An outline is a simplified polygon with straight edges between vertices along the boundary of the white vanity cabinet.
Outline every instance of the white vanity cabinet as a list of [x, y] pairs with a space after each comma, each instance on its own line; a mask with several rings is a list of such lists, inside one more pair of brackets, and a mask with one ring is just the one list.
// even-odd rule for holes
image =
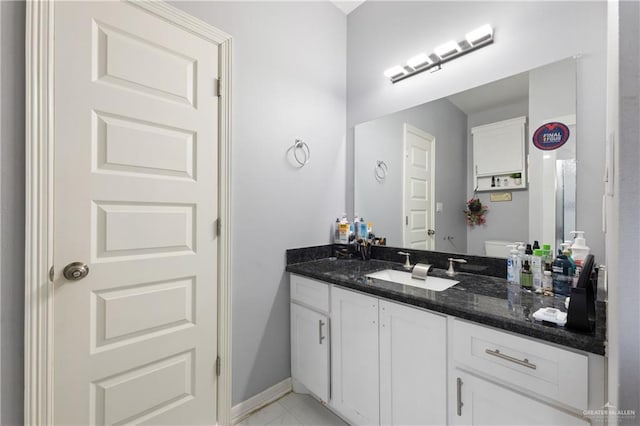
[[331, 293], [332, 343], [332, 407], [347, 419], [354, 425], [380, 425], [379, 408], [379, 368], [378, 349], [379, 345], [378, 326], [378, 298], [333, 287]]
[[431, 313], [419, 309], [380, 300], [379, 304], [380, 326], [380, 425], [445, 425], [447, 418], [447, 374], [445, 366], [447, 365], [447, 317]]
[[[519, 117], [471, 128], [473, 139], [473, 165], [474, 187], [481, 191], [493, 190], [504, 191], [526, 188], [526, 117]], [[512, 175], [520, 173], [520, 177], [517, 181]]]
[[478, 425], [497, 424], [520, 425], [585, 425], [590, 424], [578, 414], [589, 408], [589, 357], [585, 354], [575, 352], [453, 318], [450, 335], [453, 363], [449, 381], [450, 385], [450, 425]]
[[588, 425], [590, 420], [582, 415], [584, 411], [602, 409], [605, 402], [605, 357], [566, 348], [447, 315], [432, 312], [291, 274], [292, 377], [295, 391], [298, 382], [352, 425]]
[[455, 409], [450, 418], [449, 425], [476, 425], [480, 426], [493, 425], [507, 425], [511, 426], [524, 425], [560, 425], [564, 426], [577, 425], [583, 426], [590, 424], [584, 420], [571, 415], [561, 410], [535, 400], [522, 394], [478, 377], [456, 368], [453, 385], [456, 393], [455, 401]]
[[333, 388], [332, 406], [354, 424], [409, 425], [446, 424], [447, 407], [446, 383], [446, 317], [362, 294], [333, 287], [331, 296]]
[[324, 403], [328, 403], [330, 396], [330, 361], [329, 302], [329, 285], [296, 275], [291, 275], [291, 363], [292, 377], [295, 382], [294, 389], [298, 390], [300, 384]]

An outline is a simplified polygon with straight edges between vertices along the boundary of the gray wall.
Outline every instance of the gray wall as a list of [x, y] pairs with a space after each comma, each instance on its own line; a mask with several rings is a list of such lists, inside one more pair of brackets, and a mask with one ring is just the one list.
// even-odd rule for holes
[[[357, 192], [355, 198], [355, 213], [373, 222], [375, 235], [387, 237], [388, 245], [401, 247], [403, 228], [403, 168], [404, 164], [403, 145], [403, 124], [407, 123], [434, 136], [435, 140], [435, 201], [443, 203], [443, 211], [435, 214], [436, 250], [443, 251], [466, 252], [466, 233], [464, 216], [452, 213], [463, 210], [466, 191], [466, 136], [467, 116], [447, 99], [442, 99], [367, 122], [356, 126], [355, 158], [356, 162], [355, 186]], [[374, 179], [373, 167], [376, 160], [384, 160], [389, 168], [387, 179], [383, 182], [379, 182]], [[447, 236], [452, 236], [453, 240], [443, 240]]]
[[[289, 282], [284, 270], [284, 255], [287, 248], [329, 243], [332, 220], [345, 209], [345, 201], [346, 16], [329, 2], [177, 2], [176, 6], [226, 32], [233, 36], [232, 227], [233, 404], [243, 401], [290, 376], [289, 321]], [[302, 169], [294, 168], [284, 154], [297, 138], [305, 139], [311, 150], [311, 161]]]
[[619, 24], [620, 35], [619, 54], [619, 138], [618, 150], [619, 166], [616, 193], [615, 197], [618, 203], [618, 215], [619, 239], [617, 243], [618, 267], [615, 274], [619, 279], [609, 285], [618, 286], [613, 293], [618, 310], [617, 322], [610, 327], [615, 328], [620, 344], [615, 355], [619, 357], [619, 370], [610, 373], [620, 380], [618, 409], [635, 410], [637, 416], [624, 424], [637, 424], [640, 418], [640, 316], [637, 311], [640, 300], [640, 289], [638, 282], [640, 271], [638, 260], [640, 256], [638, 212], [640, 208], [640, 170], [638, 166], [640, 159], [640, 71], [640, 6], [638, 2], [624, 1], [619, 4], [620, 19]]
[[[529, 241], [529, 190], [513, 190], [511, 202], [490, 202], [490, 192], [479, 192], [478, 196], [483, 204], [488, 205], [487, 224], [481, 226], [467, 227], [467, 252], [476, 255], [485, 255], [484, 240], [520, 241], [524, 242]], [[468, 115], [468, 141], [467, 170], [472, 170], [473, 161], [472, 157], [472, 140], [471, 129], [476, 126], [487, 124], [522, 116], [528, 116], [528, 102], [526, 99], [519, 102], [490, 109]], [[467, 194], [473, 194], [473, 176], [469, 173], [467, 187]]]
[[[580, 140], [578, 182], [578, 227], [587, 231], [589, 246], [599, 259], [604, 259], [604, 235], [601, 231], [601, 211], [606, 99], [606, 2], [553, 2], [552, 8], [548, 2], [425, 2], [374, 1], [364, 3], [348, 16], [347, 125], [351, 128], [358, 123], [414, 106], [581, 53], [578, 65], [578, 117], [583, 117], [578, 124], [578, 133], [585, 136]], [[426, 72], [392, 85], [381, 73], [390, 66], [402, 63], [419, 52], [432, 49], [448, 39], [461, 39], [467, 31], [491, 22], [495, 29], [495, 44], [443, 65], [442, 71], [433, 73]], [[353, 169], [348, 169], [347, 176], [347, 205], [352, 209]], [[353, 131], [348, 131], [347, 163], [353, 163]], [[554, 19], [547, 19], [552, 9]]]
[[20, 425], [23, 420], [23, 386], [24, 275], [24, 204], [25, 198], [24, 183], [25, 165], [24, 122], [25, 118], [24, 61], [25, 4], [21, 1], [0, 1], [0, 284], [0, 425]]

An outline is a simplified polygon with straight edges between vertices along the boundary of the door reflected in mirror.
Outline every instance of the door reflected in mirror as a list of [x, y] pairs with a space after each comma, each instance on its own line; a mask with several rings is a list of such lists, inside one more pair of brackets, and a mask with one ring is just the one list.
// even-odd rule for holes
[[[374, 224], [376, 234], [387, 237], [388, 244], [392, 246], [481, 255], [487, 255], [485, 242], [539, 241], [558, 247], [576, 225], [576, 65], [574, 59], [567, 59], [367, 122], [355, 125], [354, 174], [354, 212]], [[475, 167], [472, 129], [520, 117], [525, 117], [523, 170], [509, 170], [486, 174], [487, 188], [479, 189], [475, 195], [488, 208], [485, 225], [468, 226], [465, 215], [466, 203], [474, 195]], [[570, 129], [570, 137], [559, 149], [544, 151], [532, 145], [532, 135], [538, 127], [551, 122], [562, 122]], [[494, 152], [482, 151], [484, 157], [491, 158], [490, 164], [504, 164], [514, 153], [503, 147]], [[385, 180], [376, 179], [376, 165], [383, 161], [387, 167]], [[511, 197], [496, 196], [505, 192], [511, 193]]]

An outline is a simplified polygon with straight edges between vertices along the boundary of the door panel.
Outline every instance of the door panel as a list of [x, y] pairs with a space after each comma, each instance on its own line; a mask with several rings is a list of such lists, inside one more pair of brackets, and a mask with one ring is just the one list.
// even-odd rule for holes
[[[218, 216], [218, 98], [213, 95], [213, 84], [218, 75], [218, 46], [132, 5], [124, 2], [56, 2], [55, 7], [55, 86], [54, 259], [56, 274], [54, 292], [54, 419], [56, 424], [216, 424], [216, 394], [215, 361], [217, 353], [217, 243], [213, 225]], [[78, 282], [66, 280], [61, 273], [66, 264], [76, 261], [87, 262], [91, 273]]]
[[434, 211], [434, 181], [435, 174], [434, 163], [435, 138], [430, 135], [405, 123], [404, 134], [405, 155], [404, 170], [404, 187], [403, 204], [405, 220], [403, 236], [403, 247], [432, 250], [435, 246], [434, 236], [428, 233], [429, 229], [433, 229], [435, 224]]

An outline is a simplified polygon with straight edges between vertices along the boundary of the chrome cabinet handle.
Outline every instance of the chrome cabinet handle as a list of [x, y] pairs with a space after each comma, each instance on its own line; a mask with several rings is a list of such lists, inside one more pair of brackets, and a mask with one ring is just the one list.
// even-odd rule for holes
[[529, 362], [530, 361], [526, 358], [523, 360], [507, 355], [503, 354], [497, 349], [493, 350], [487, 349], [484, 351], [488, 354], [517, 364], [531, 369], [537, 369], [536, 365]]
[[326, 324], [321, 320], [319, 320], [319, 344], [321, 345], [323, 341], [325, 338], [325, 336], [323, 336], [322, 329], [322, 327]]
[[462, 386], [463, 382], [462, 381], [458, 376], [457, 381], [457, 415], [460, 416], [462, 415], [462, 406], [464, 405], [461, 398], [462, 398]]
[[64, 268], [63, 272], [63, 276], [68, 280], [73, 281], [77, 281], [81, 280], [86, 277], [89, 273], [89, 267], [85, 264], [81, 262], [74, 262], [69, 264]]

